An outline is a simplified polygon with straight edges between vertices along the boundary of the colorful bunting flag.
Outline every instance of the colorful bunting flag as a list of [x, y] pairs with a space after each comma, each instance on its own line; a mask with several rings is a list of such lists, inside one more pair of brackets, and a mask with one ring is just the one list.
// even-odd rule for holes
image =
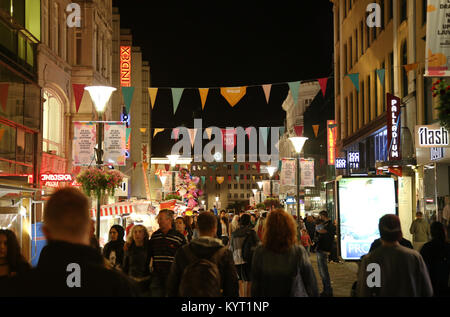
[[284, 127], [280, 127], [280, 137], [282, 137], [284, 135], [285, 131], [285, 127], [283, 126]]
[[298, 98], [298, 96], [300, 85], [300, 81], [295, 81], [297, 82], [288, 82], [288, 83], [290, 90], [292, 96], [294, 101], [294, 106], [296, 106]]
[[209, 140], [211, 140], [212, 130], [212, 128], [206, 128], [205, 130], [207, 134]]
[[164, 166], [166, 171], [168, 172], [170, 169], [170, 164], [165, 164]]
[[130, 135], [131, 133], [131, 128], [126, 128], [126, 144], [128, 144]]
[[242, 86], [244, 87], [230, 87], [220, 88], [221, 93], [223, 97], [227, 100], [231, 107], [234, 107], [243, 97], [246, 93], [246, 86]]
[[137, 162], [133, 162], [133, 169], [135, 169], [137, 165]]
[[351, 80], [355, 87], [358, 93], [359, 93], [360, 89], [359, 82], [359, 73], [356, 73], [352, 74], [347, 74], [347, 75]]
[[173, 108], [174, 114], [174, 116], [176, 112], [184, 90], [184, 88], [171, 88], [172, 92]]
[[202, 107], [202, 110], [204, 110], [205, 105], [209, 90], [209, 88], [200, 88], [198, 89], [200, 94]]
[[301, 126], [294, 126], [294, 129], [297, 137], [299, 137], [303, 136], [303, 128], [305, 127]]
[[0, 143], [2, 139], [4, 134], [5, 130], [4, 128], [0, 128]]
[[414, 64], [410, 64], [404, 65], [404, 67], [406, 72], [409, 73], [409, 71], [417, 69], [419, 65], [419, 63], [412, 63]]
[[229, 174], [228, 177], [229, 182], [231, 182], [232, 178], [231, 174], [230, 176]]
[[198, 129], [190, 129], [188, 130], [189, 134], [192, 148], [194, 146], [195, 138], [196, 134]]
[[153, 138], [160, 132], [164, 131], [164, 128], [155, 128], [154, 131]]
[[235, 177], [237, 181], [238, 183], [240, 179], [240, 176], [235, 176]]
[[272, 84], [264, 84], [266, 85], [262, 85], [263, 90], [266, 98], [266, 102], [269, 103], [271, 88]]
[[265, 145], [267, 145], [267, 141], [269, 129], [268, 127], [260, 127], [259, 129]]
[[218, 184], [222, 184], [224, 180], [224, 177], [222, 176], [218, 176], [217, 175], [216, 180]]
[[213, 179], [213, 176], [210, 176], [210, 180], [212, 183]]
[[177, 141], [179, 137], [179, 128], [174, 128], [172, 131], [172, 138], [176, 140]]
[[140, 128], [140, 132], [143, 133], [145, 133], [147, 128]]
[[255, 175], [252, 176], [253, 181], [255, 181]]
[[384, 85], [385, 77], [385, 69], [380, 69], [376, 70], [376, 71], [381, 84]]
[[324, 98], [325, 97], [327, 86], [328, 78], [322, 78], [318, 79], [319, 84], [321, 88]]
[[260, 162], [256, 162], [256, 165], [255, 163], [257, 170], [257, 172], [260, 173]]
[[[76, 111], [76, 113], [78, 113], [84, 93], [85, 89], [84, 89], [86, 85], [82, 84], [72, 84], [74, 95]], [[3, 98], [3, 88], [4, 87], [0, 86], [1, 90], [0, 89], [0, 94]]]
[[129, 114], [130, 112], [131, 105], [135, 87], [120, 87], [122, 88], [122, 92], [123, 98], [127, 113]]
[[316, 139], [318, 134], [319, 129], [319, 125], [314, 125], [312, 126], [313, 128], [314, 132]]
[[239, 171], [239, 164], [234, 164], [234, 169], [235, 173], [238, 173]]
[[156, 98], [158, 90], [158, 88], [155, 88], [151, 87], [149, 88], [148, 89], [148, 90], [151, 102], [151, 108], [153, 109], [155, 105]]
[[279, 160], [278, 169], [278, 170], [280, 173], [281, 175], [282, 167], [282, 160]]
[[201, 176], [202, 185], [203, 184], [205, 184], [206, 180], [206, 176]]

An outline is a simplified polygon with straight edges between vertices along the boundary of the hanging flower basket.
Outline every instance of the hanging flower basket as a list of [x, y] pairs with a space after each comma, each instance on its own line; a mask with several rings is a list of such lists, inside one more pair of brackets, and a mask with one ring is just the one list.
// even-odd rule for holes
[[123, 180], [123, 175], [121, 172], [114, 170], [109, 170], [105, 171], [101, 169], [95, 168], [89, 168], [78, 175], [77, 180], [82, 186], [81, 186], [86, 195], [91, 196], [92, 194], [99, 199], [103, 196], [107, 194], [114, 197], [115, 189], [120, 186]]
[[450, 85], [444, 80], [439, 80], [434, 83], [432, 89], [433, 97], [439, 97], [439, 102], [438, 107], [435, 108], [438, 110], [438, 117], [442, 126], [450, 132]]

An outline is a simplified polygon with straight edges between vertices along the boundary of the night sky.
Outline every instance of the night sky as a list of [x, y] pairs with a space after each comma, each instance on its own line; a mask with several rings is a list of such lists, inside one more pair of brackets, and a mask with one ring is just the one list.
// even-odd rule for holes
[[[193, 89], [186, 89], [174, 117], [171, 94], [170, 89], [159, 89], [155, 107], [152, 112], [152, 128], [173, 128], [179, 126], [193, 127], [193, 118], [203, 118], [203, 128], [210, 126], [224, 127], [249, 126], [283, 126], [286, 114], [281, 107], [288, 94], [288, 82], [332, 76], [333, 32], [332, 5], [329, 0], [283, 1], [260, 2], [252, 1], [214, 1], [219, 4], [202, 6], [198, 1], [170, 1], [114, 0], [113, 5], [119, 8], [122, 28], [131, 28], [133, 37], [133, 45], [141, 47], [144, 60], [149, 61], [151, 74], [151, 86], [160, 88], [167, 87], [199, 88], [237, 86], [248, 86], [272, 83], [271, 97], [268, 105], [261, 87], [247, 87], [247, 93], [233, 109], [220, 94], [219, 89], [211, 89], [203, 112], [198, 91]], [[152, 151], [154, 155], [165, 155], [169, 147], [170, 130], [166, 130], [153, 138]]]

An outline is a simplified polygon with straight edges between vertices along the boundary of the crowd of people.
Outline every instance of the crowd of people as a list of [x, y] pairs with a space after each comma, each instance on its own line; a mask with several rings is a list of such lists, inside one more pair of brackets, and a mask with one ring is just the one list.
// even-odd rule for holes
[[[157, 217], [159, 229], [150, 236], [145, 226], [135, 224], [128, 233], [119, 225], [111, 226], [109, 233], [109, 241], [101, 251], [93, 233], [88, 198], [77, 189], [65, 188], [55, 192], [45, 206], [43, 231], [48, 242], [42, 251], [36, 268], [32, 268], [21, 254], [19, 244], [13, 232], [9, 230], [0, 230], [0, 296], [79, 296], [228, 297], [330, 297], [334, 295], [327, 263], [340, 262], [337, 255], [336, 226], [326, 211], [321, 211], [316, 219], [311, 215], [297, 220], [282, 209], [263, 211], [229, 213], [215, 210], [195, 212], [192, 216], [176, 217], [171, 210], [161, 209]], [[450, 245], [447, 241], [445, 226], [437, 221], [430, 225], [417, 212], [417, 219], [412, 223], [410, 231], [413, 236], [413, 243], [403, 238], [399, 217], [386, 214], [379, 222], [380, 239], [374, 241], [368, 254], [362, 257], [353, 292], [354, 296], [449, 296], [450, 256]], [[382, 273], [379, 281], [374, 277], [374, 286], [367, 283], [373, 263], [378, 264]], [[321, 294], [310, 258], [313, 252], [316, 256], [319, 275], [323, 285]]]

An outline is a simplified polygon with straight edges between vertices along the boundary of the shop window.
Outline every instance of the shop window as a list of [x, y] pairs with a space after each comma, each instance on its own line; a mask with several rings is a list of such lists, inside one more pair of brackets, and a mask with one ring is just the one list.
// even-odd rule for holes
[[[406, 71], [404, 67], [401, 68], [402, 76], [402, 97], [406, 97], [408, 94], [408, 72]], [[404, 41], [401, 47], [401, 51], [402, 65], [407, 65], [408, 63], [408, 59], [407, 50], [406, 41]]]
[[44, 93], [43, 118], [43, 152], [45, 152], [56, 155], [62, 155], [62, 104], [56, 96], [49, 91], [47, 89]]

